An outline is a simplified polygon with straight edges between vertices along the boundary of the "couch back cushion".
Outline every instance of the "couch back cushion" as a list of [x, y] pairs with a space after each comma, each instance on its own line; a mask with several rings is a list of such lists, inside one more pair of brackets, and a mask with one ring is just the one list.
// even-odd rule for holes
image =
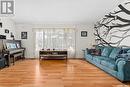
[[104, 47], [103, 52], [102, 50], [101, 56], [108, 57], [109, 57], [110, 54], [112, 50], [112, 47]]
[[100, 51], [102, 52], [104, 48], [103, 46], [96, 46], [97, 51], [98, 50], [102, 50]]
[[109, 56], [110, 58], [115, 60], [117, 56], [118, 56], [120, 51], [121, 51], [121, 48], [113, 48], [113, 49], [110, 54]]

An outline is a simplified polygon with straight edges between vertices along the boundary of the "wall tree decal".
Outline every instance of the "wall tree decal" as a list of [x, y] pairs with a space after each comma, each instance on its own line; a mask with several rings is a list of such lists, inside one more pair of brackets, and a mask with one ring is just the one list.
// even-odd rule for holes
[[122, 44], [123, 40], [124, 42], [126, 38], [130, 38], [130, 2], [128, 1], [127, 1], [123, 3], [118, 5], [118, 8], [112, 12], [111, 12], [108, 14], [103, 17], [105, 18], [103, 18], [94, 25], [95, 32], [94, 34], [96, 38], [96, 41], [98, 45], [113, 46], [130, 46], [130, 43], [129, 45], [127, 44]]

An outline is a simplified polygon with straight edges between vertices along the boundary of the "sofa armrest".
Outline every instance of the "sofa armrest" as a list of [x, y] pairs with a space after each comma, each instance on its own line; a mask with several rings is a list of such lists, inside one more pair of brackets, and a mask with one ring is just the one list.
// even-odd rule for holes
[[117, 66], [118, 62], [123, 61], [127, 61], [123, 58], [119, 58], [116, 60], [116, 64]]
[[90, 54], [90, 49], [87, 48], [86, 51], [87, 54]]
[[89, 50], [91, 49], [86, 48], [86, 50], [84, 50], [85, 55], [86, 54], [89, 54], [91, 52]]
[[122, 81], [129, 81], [130, 79], [130, 61], [128, 60], [122, 59], [124, 58], [120, 58], [116, 60], [117, 67], [118, 73], [117, 74], [118, 78]]

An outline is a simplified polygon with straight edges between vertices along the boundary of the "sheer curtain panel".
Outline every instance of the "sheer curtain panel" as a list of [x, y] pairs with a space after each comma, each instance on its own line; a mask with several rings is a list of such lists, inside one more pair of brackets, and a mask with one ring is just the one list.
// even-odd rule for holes
[[48, 49], [53, 50], [67, 50], [68, 52], [68, 57], [71, 58], [75, 58], [75, 29], [67, 28], [53, 28], [43, 29], [39, 28], [41, 29], [34, 29], [35, 33], [35, 57], [38, 57], [39, 50], [43, 49], [46, 50]]

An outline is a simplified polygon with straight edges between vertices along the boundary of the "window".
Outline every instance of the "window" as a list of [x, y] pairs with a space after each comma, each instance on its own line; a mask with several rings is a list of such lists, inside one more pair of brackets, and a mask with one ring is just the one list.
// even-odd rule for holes
[[35, 56], [38, 57], [38, 54], [39, 50], [43, 49], [46, 50], [48, 49], [53, 50], [53, 49], [58, 50], [67, 50], [68, 52], [68, 57], [74, 58], [75, 56], [75, 29], [63, 28], [60, 29], [56, 28], [52, 29], [48, 28], [50, 29], [35, 29], [35, 37], [36, 35], [35, 42]]

